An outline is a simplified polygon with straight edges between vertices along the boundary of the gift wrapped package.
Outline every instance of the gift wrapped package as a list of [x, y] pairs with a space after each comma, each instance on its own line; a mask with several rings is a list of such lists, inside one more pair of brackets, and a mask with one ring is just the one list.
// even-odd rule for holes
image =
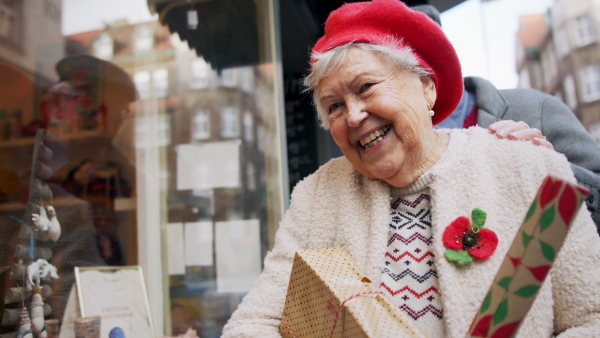
[[505, 257], [495, 278], [470, 328], [470, 337], [511, 337], [515, 336], [522, 321], [528, 312], [560, 249], [567, 235], [568, 230], [589, 191], [583, 187], [548, 175], [542, 184], [525, 218]]
[[346, 250], [341, 247], [300, 251], [296, 253], [294, 261], [280, 327], [280, 332], [283, 337], [426, 337], [412, 321], [394, 305], [373, 285]]

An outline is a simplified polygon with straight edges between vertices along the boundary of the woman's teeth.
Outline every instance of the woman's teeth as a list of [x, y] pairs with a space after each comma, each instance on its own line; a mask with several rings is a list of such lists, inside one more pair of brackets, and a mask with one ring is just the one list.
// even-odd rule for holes
[[383, 137], [391, 127], [388, 124], [380, 129], [375, 131], [366, 137], [360, 140], [360, 144], [366, 149], [367, 149], [374, 146], [384, 139], [383, 138]]

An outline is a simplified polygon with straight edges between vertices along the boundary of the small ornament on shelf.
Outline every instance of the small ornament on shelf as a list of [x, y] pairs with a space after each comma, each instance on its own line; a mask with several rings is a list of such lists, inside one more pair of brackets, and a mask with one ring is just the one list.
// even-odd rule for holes
[[56, 212], [53, 206], [48, 206], [48, 213], [51, 225], [48, 231], [49, 238], [54, 242], [56, 242], [59, 238], [61, 234], [61, 227], [59, 221], [58, 221]]
[[35, 225], [37, 230], [41, 231], [45, 231], [49, 229], [52, 225], [49, 218], [48, 217], [45, 207], [42, 205], [40, 205], [40, 209], [39, 214], [37, 213], [33, 213], [32, 216], [32, 220]]
[[30, 317], [26, 307], [22, 307], [20, 314], [19, 328], [17, 336], [17, 338], [33, 338]]
[[43, 299], [41, 294], [42, 290], [40, 288], [34, 287], [33, 290], [33, 294], [32, 299], [30, 305], [31, 311], [30, 309], [31, 315], [31, 321], [33, 325], [33, 331], [39, 335], [44, 329], [44, 308], [43, 310], [44, 304]]
[[41, 279], [49, 277], [55, 279], [59, 278], [56, 267], [49, 263], [44, 259], [38, 259], [38, 260], [30, 264], [27, 269], [28, 278], [27, 281], [27, 289], [30, 290], [34, 287], [41, 288], [40, 283]]

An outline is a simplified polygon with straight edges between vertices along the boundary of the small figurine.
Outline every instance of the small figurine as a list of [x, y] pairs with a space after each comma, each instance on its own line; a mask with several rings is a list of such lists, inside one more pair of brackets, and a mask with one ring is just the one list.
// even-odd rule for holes
[[[30, 264], [27, 268], [28, 276], [27, 290], [31, 290], [33, 286], [40, 288], [40, 280], [49, 276], [50, 277], [55, 279], [59, 278], [56, 267], [49, 263], [44, 259], [38, 259], [37, 261]], [[36, 280], [36, 283], [33, 281]]]
[[50, 228], [48, 231], [49, 238], [54, 242], [56, 242], [59, 238], [61, 234], [61, 227], [57, 218], [56, 212], [53, 206], [48, 206], [48, 211], [50, 222], [51, 223]]
[[34, 286], [33, 290], [33, 294], [31, 303], [30, 308], [31, 306], [31, 321], [33, 325], [33, 331], [39, 335], [43, 331], [44, 327], [44, 312], [43, 308], [44, 304], [41, 294], [41, 289]]
[[48, 218], [44, 205], [40, 206], [40, 212], [39, 214], [35, 213], [32, 214], [32, 220], [38, 230], [42, 231], [46, 231], [47, 230], [51, 227], [51, 223]]
[[21, 308], [20, 316], [19, 329], [18, 331], [17, 338], [33, 338], [31, 326], [31, 321], [26, 307]]

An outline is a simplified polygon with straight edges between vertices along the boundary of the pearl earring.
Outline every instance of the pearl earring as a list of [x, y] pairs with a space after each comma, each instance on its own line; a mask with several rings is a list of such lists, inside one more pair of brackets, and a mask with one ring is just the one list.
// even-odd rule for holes
[[430, 111], [429, 109], [429, 114], [430, 116], [434, 116], [435, 112], [431, 109]]

